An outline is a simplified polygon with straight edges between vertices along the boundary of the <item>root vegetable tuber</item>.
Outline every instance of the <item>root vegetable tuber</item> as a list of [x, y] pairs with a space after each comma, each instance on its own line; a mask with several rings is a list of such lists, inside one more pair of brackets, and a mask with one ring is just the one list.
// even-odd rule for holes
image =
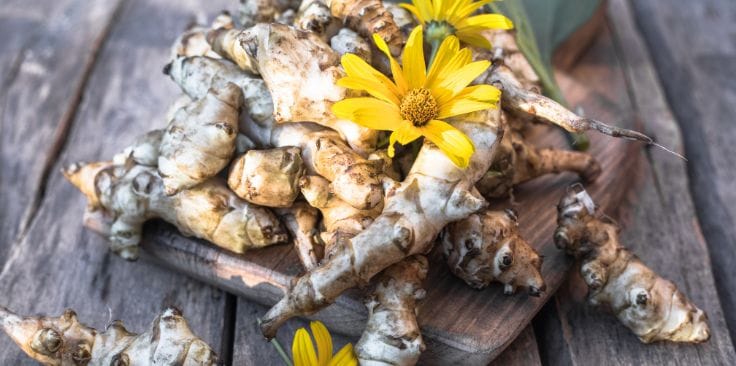
[[365, 38], [370, 39], [375, 34], [382, 38], [389, 47], [391, 53], [395, 56], [399, 55], [404, 42], [402, 34], [399, 28], [394, 21], [392, 14], [385, 8], [381, 0], [325, 0], [325, 2], [330, 8], [333, 16], [343, 21], [344, 24], [358, 33]]
[[320, 210], [322, 214], [325, 231], [321, 236], [322, 240], [325, 244], [325, 258], [330, 258], [337, 247], [339, 241], [349, 240], [369, 226], [381, 212], [382, 206], [380, 205], [368, 210], [357, 209], [336, 197], [330, 191], [328, 181], [318, 176], [306, 176], [300, 182], [301, 190], [305, 198], [310, 205]]
[[300, 30], [312, 32], [320, 36], [322, 40], [327, 41], [335, 35], [339, 31], [341, 26], [338, 20], [332, 16], [329, 7], [321, 0], [303, 0], [301, 4], [294, 20], [294, 27]]
[[63, 172], [66, 178], [88, 197], [87, 218], [98, 220], [94, 225], [100, 233], [110, 240], [112, 250], [124, 258], [132, 260], [137, 258], [143, 222], [151, 218], [161, 218], [175, 225], [185, 235], [190, 235], [205, 239], [221, 247], [240, 254], [249, 249], [285, 242], [287, 237], [278, 220], [268, 209], [256, 206], [240, 199], [218, 178], [211, 179], [201, 184], [172, 196], [165, 195], [162, 180], [155, 168], [135, 164], [130, 160], [123, 165], [103, 162], [88, 164], [78, 163], [66, 167]]
[[451, 271], [473, 288], [480, 289], [495, 281], [504, 284], [504, 293], [510, 295], [519, 287], [528, 289], [530, 296], [539, 296], [546, 286], [541, 274], [542, 258], [521, 236], [519, 232], [516, 212], [510, 209], [503, 211], [485, 210], [448, 225], [442, 236], [443, 251]]
[[517, 132], [512, 130], [505, 133], [499, 145], [498, 150], [490, 169], [479, 181], [476, 185], [477, 189], [487, 198], [503, 198], [510, 194], [514, 186], [546, 174], [556, 174], [566, 171], [577, 173], [585, 182], [592, 182], [601, 174], [601, 167], [591, 155], [582, 152], [553, 149], [539, 149], [531, 145]]
[[[371, 208], [379, 204], [384, 196], [380, 178], [380, 172], [375, 165], [358, 154], [345, 143], [337, 132], [312, 123], [290, 123], [276, 124], [271, 118], [265, 118], [259, 121], [257, 116], [254, 123], [241, 123], [241, 130], [260, 147], [280, 147], [295, 146], [301, 149], [303, 159], [308, 174], [319, 174], [332, 182], [332, 189], [338, 197], [357, 208]], [[208, 90], [226, 81], [236, 83], [246, 92], [246, 107], [253, 106], [258, 111], [268, 110], [267, 104], [271, 102], [268, 91], [263, 89], [263, 80], [249, 78], [246, 74], [233, 69], [233, 65], [226, 61], [209, 59], [204, 57], [193, 57], [175, 59], [169, 71], [171, 76], [180, 86], [186, 94], [196, 98]], [[264, 94], [257, 94], [260, 89]]]
[[290, 207], [299, 194], [299, 180], [304, 173], [304, 168], [300, 153], [300, 149], [296, 147], [286, 147], [267, 150], [251, 150], [233, 161], [229, 172], [228, 185], [238, 196], [249, 202], [268, 207]]
[[75, 311], [67, 310], [59, 317], [21, 317], [0, 306], [0, 326], [21, 349], [31, 358], [45, 365], [63, 366], [84, 365], [96, 366], [119, 365], [217, 365], [219, 361], [215, 352], [202, 340], [193, 334], [180, 310], [173, 308], [166, 309], [153, 321], [146, 332], [139, 334], [129, 332], [120, 321], [113, 321], [102, 333], [79, 322]]
[[348, 120], [339, 119], [332, 113], [331, 108], [334, 103], [345, 98], [348, 92], [345, 88], [337, 85], [337, 80], [343, 77], [344, 73], [340, 67], [338, 54], [316, 35], [310, 32], [303, 32], [287, 26], [278, 24], [259, 24], [236, 34], [231, 31], [215, 30], [210, 37], [213, 49], [221, 51], [223, 56], [232, 60], [244, 69], [256, 72], [261, 75], [271, 93], [275, 112], [274, 116], [277, 122], [294, 122], [311, 121], [339, 131], [352, 148], [360, 153], [366, 155], [375, 149], [378, 132], [358, 125]]
[[366, 61], [370, 62], [373, 56], [370, 44], [358, 34], [347, 28], [342, 28], [336, 35], [331, 38], [330, 43], [331, 47], [341, 56], [342, 56], [348, 53], [354, 54]]
[[241, 0], [241, 5], [239, 13], [240, 22], [243, 27], [250, 27], [258, 23], [270, 23], [277, 20], [286, 12], [290, 10], [295, 9], [299, 6], [300, 0]]
[[355, 350], [361, 365], [372, 365], [376, 366], [385, 365], [408, 366], [415, 365], [425, 347], [416, 317], [416, 302], [424, 298], [426, 292], [422, 287], [422, 283], [426, 277], [428, 269], [428, 262], [424, 256], [415, 255], [389, 267], [374, 279], [375, 284], [371, 295], [366, 304], [369, 311], [369, 317], [365, 331], [356, 345]]
[[489, 168], [498, 135], [499, 110], [487, 110], [479, 113], [465, 115], [453, 125], [472, 139], [476, 149], [467, 169], [459, 168], [436, 146], [429, 142], [425, 142], [407, 178], [387, 191], [386, 200], [383, 212], [368, 228], [347, 242], [338, 245], [333, 255], [320, 266], [297, 280], [282, 299], [265, 315], [261, 328], [265, 336], [272, 338], [280, 325], [292, 316], [310, 314], [330, 304], [340, 294], [347, 289], [362, 284], [367, 284], [372, 277], [391, 265], [409, 256], [428, 252], [441, 229], [450, 222], [462, 219], [488, 204], [474, 189], [473, 185]]
[[317, 267], [320, 258], [322, 258], [323, 252], [321, 244], [317, 238], [318, 233], [319, 211], [305, 202], [295, 202], [291, 207], [285, 208], [277, 208], [276, 211], [286, 227], [290, 232], [300, 260], [304, 268], [309, 271]]
[[661, 277], [620, 244], [618, 233], [620, 229], [614, 224], [595, 216], [595, 206], [590, 196], [580, 185], [573, 185], [562, 198], [558, 206], [558, 227], [554, 235], [555, 245], [581, 261], [580, 272], [589, 289], [588, 299], [591, 304], [610, 308], [620, 321], [639, 337], [642, 342], [667, 341], [696, 343], [706, 341], [710, 335], [706, 314], [698, 308], [671, 282]]
[[208, 91], [205, 96], [177, 112], [164, 133], [159, 150], [158, 166], [167, 195], [173, 195], [180, 191], [194, 186], [214, 176], [227, 166], [235, 150], [239, 113], [243, 100], [241, 89], [236, 84], [228, 83], [221, 88]]

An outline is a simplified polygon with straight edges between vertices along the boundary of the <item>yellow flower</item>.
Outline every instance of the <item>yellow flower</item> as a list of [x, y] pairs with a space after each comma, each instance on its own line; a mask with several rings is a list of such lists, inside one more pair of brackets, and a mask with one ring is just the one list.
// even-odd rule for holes
[[399, 4], [414, 14], [421, 24], [427, 27], [428, 37], [430, 41], [434, 38], [441, 40], [448, 34], [454, 34], [462, 41], [474, 46], [484, 48], [491, 48], [490, 42], [480, 33], [488, 29], [513, 29], [513, 23], [505, 16], [498, 14], [484, 14], [473, 16], [469, 16], [483, 6], [494, 1], [492, 0], [412, 0], [413, 5], [405, 4]]
[[439, 47], [434, 61], [427, 72], [424, 59], [422, 26], [417, 26], [410, 35], [402, 55], [403, 69], [391, 55], [385, 42], [380, 37], [373, 35], [378, 48], [389, 57], [393, 81], [355, 55], [347, 54], [342, 57], [342, 64], [348, 76], [338, 80], [338, 85], [367, 92], [372, 97], [361, 97], [342, 100], [333, 106], [334, 115], [372, 129], [393, 131], [389, 139], [389, 157], [394, 155], [394, 143], [407, 144], [423, 135], [442, 150], [454, 164], [462, 168], [467, 167], [475, 148], [467, 135], [442, 120], [450, 117], [495, 107], [501, 91], [489, 85], [467, 86], [490, 66], [490, 61], [473, 61], [470, 49], [459, 49], [459, 40], [453, 36], [447, 37]]
[[326, 327], [320, 321], [314, 321], [309, 324], [317, 346], [316, 352], [310, 335], [305, 328], [297, 329], [292, 346], [292, 354], [295, 366], [357, 366], [358, 362], [353, 350], [352, 344], [348, 344], [341, 349], [338, 353], [333, 356], [332, 352], [333, 348], [331, 337]]

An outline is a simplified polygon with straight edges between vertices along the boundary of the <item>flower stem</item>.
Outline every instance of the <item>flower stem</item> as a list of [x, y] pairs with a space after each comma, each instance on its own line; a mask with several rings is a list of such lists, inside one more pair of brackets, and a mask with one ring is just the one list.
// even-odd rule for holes
[[433, 39], [430, 44], [431, 46], [431, 50], [429, 60], [426, 64], [428, 72], [437, 54], [441, 41], [438, 39]]
[[[271, 338], [270, 342], [274, 347], [279, 355], [286, 366], [293, 366], [293, 362], [292, 361], [287, 354], [276, 338]], [[261, 324], [261, 318], [256, 318], [257, 322], [260, 327]]]

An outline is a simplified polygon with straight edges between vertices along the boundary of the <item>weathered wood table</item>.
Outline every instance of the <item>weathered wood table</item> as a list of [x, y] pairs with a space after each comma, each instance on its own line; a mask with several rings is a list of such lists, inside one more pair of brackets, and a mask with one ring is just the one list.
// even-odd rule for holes
[[[164, 305], [181, 306], [195, 331], [213, 345], [230, 365], [280, 365], [274, 349], [260, 337], [255, 321], [266, 309], [146, 261], [128, 263], [110, 253], [104, 240], [81, 227], [84, 201], [58, 173], [61, 164], [112, 155], [142, 131], [164, 124], [163, 113], [178, 91], [175, 85], [159, 74], [172, 40], [193, 20], [203, 22], [233, 3], [229, 0], [98, 0], [6, 0], [0, 4], [0, 154], [0, 304], [24, 313], [58, 314], [66, 307], [75, 308], [83, 320], [101, 329], [112, 319], [123, 319], [131, 330], [141, 330]], [[572, 364], [684, 364], [689, 365], [736, 364], [732, 337], [736, 328], [736, 270], [734, 252], [736, 248], [736, 191], [733, 117], [736, 113], [736, 9], [731, 0], [709, 0], [671, 5], [653, 0], [610, 0], [605, 25], [583, 57], [558, 75], [567, 96], [581, 104], [602, 103], [619, 114], [610, 117], [638, 125], [661, 143], [689, 156], [687, 164], [661, 151], [642, 147], [631, 150], [642, 157], [630, 184], [636, 186], [612, 215], [620, 219], [626, 243], [655, 269], [678, 284], [709, 316], [713, 338], [703, 345], [642, 344], [611, 316], [587, 307], [583, 282], [573, 273], [534, 320], [495, 362], [499, 365]], [[0, 334], [0, 365], [32, 364], [6, 336]], [[294, 329], [305, 323], [294, 319], [279, 334], [280, 342], [288, 347]], [[584, 83], [595, 96], [580, 95]], [[342, 343], [356, 340], [340, 337]]]

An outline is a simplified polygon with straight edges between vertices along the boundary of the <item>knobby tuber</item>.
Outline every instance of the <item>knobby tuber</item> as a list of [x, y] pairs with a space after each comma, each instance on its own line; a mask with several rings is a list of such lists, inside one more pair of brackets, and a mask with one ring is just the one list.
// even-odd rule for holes
[[512, 129], [505, 133], [499, 144], [493, 163], [488, 171], [479, 181], [476, 185], [477, 189], [487, 198], [502, 198], [507, 196], [511, 193], [514, 186], [547, 174], [555, 174], [567, 171], [575, 172], [586, 182], [593, 182], [601, 174], [601, 167], [591, 155], [582, 152], [562, 150], [552, 148], [538, 149], [525, 140], [520, 133]]
[[336, 35], [331, 38], [330, 43], [331, 47], [341, 56], [342, 56], [348, 53], [354, 54], [369, 63], [373, 56], [370, 44], [362, 37], [353, 31], [347, 28], [342, 28]]
[[647, 266], [620, 243], [618, 226], [595, 215], [595, 205], [586, 191], [579, 185], [573, 185], [561, 199], [558, 206], [558, 226], [554, 235], [555, 245], [580, 261], [580, 273], [589, 288], [588, 300], [591, 304], [610, 308], [617, 318], [645, 343], [660, 341], [689, 342], [694, 343], [706, 341], [710, 334], [706, 314], [692, 303], [672, 282], [661, 277]]
[[386, 42], [393, 56], [398, 56], [401, 52], [404, 41], [401, 31], [394, 21], [392, 14], [385, 8], [381, 0], [324, 0], [331, 10], [333, 16], [343, 21], [345, 25], [358, 33], [369, 40], [375, 33]]
[[266, 314], [261, 325], [264, 334], [271, 339], [282, 323], [293, 316], [313, 313], [328, 305], [346, 289], [369, 282], [377, 273], [409, 256], [428, 252], [441, 229], [448, 223], [462, 219], [488, 204], [472, 186], [488, 170], [498, 135], [499, 110], [489, 110], [466, 115], [456, 121], [454, 125], [473, 140], [476, 150], [467, 169], [460, 169], [433, 144], [425, 142], [409, 174], [403, 182], [395, 184], [387, 191], [383, 213], [369, 227], [346, 243], [339, 244], [331, 258], [327, 259], [321, 266], [298, 279], [279, 302]]
[[22, 317], [0, 306], [0, 325], [5, 332], [29, 357], [45, 365], [52, 366], [71, 366], [86, 365], [95, 366], [160, 365], [164, 366], [185, 365], [218, 365], [218, 357], [211, 347], [192, 332], [180, 310], [173, 308], [166, 309], [155, 319], [143, 334], [130, 333], [120, 321], [113, 321], [102, 333], [79, 322], [76, 313], [69, 309], [58, 317]]
[[340, 30], [341, 26], [338, 20], [332, 16], [329, 7], [321, 0], [303, 0], [295, 17], [294, 22], [294, 27], [300, 30], [311, 32], [319, 36], [326, 42], [336, 34]]
[[152, 218], [160, 218], [177, 226], [182, 233], [205, 239], [219, 246], [237, 253], [242, 253], [246, 250], [285, 242], [287, 236], [276, 216], [266, 208], [256, 206], [242, 200], [229, 190], [223, 181], [216, 177], [194, 187], [171, 196], [165, 194], [163, 181], [155, 167], [139, 165], [130, 158], [123, 164], [108, 162], [71, 164], [63, 170], [64, 176], [88, 198], [87, 219], [95, 219], [98, 231], [109, 239], [112, 250], [127, 259], [137, 259], [143, 222]]
[[300, 4], [300, 0], [241, 0], [241, 4], [239, 14], [240, 23], [245, 27], [250, 27], [258, 23], [270, 23], [278, 20], [284, 16], [284, 14], [297, 8]]
[[513, 294], [517, 288], [526, 288], [531, 296], [540, 296], [546, 286], [541, 274], [542, 258], [521, 236], [518, 230], [517, 214], [514, 210], [508, 209], [504, 211], [483, 210], [447, 226], [442, 236], [443, 251], [452, 272], [472, 287], [480, 289], [495, 281], [504, 284], [504, 294]]
[[299, 181], [304, 173], [304, 167], [299, 148], [295, 147], [285, 147], [266, 150], [251, 150], [234, 160], [231, 166], [227, 182], [229, 187], [240, 197], [249, 202], [268, 207], [288, 207], [292, 205], [299, 193]]
[[[307, 173], [311, 175], [318, 174], [332, 181], [332, 189], [338, 197], [358, 208], [371, 208], [379, 204], [384, 196], [378, 170], [376, 166], [349, 147], [336, 131], [308, 122], [277, 123], [261, 114], [264, 118], [260, 120], [255, 117], [253, 122], [247, 121], [241, 124], [241, 131], [260, 148], [296, 146], [300, 148]], [[188, 57], [175, 60], [169, 70], [170, 75], [180, 86], [186, 94], [195, 98], [225, 82], [232, 82], [240, 86], [246, 93], [246, 110], [251, 111], [262, 111], [269, 110], [270, 97], [267, 90], [261, 88], [263, 80], [251, 78], [236, 69], [229, 62], [201, 57]], [[248, 104], [254, 107], [248, 110]]]
[[240, 31], [219, 29], [212, 32], [209, 37], [215, 51], [222, 52], [222, 56], [231, 60], [246, 70], [260, 74], [269, 89], [274, 104], [274, 116], [277, 122], [294, 122], [311, 121], [339, 131], [354, 150], [366, 155], [375, 149], [378, 132], [358, 125], [348, 120], [339, 119], [332, 113], [331, 108], [334, 103], [343, 99], [348, 95], [348, 90], [338, 85], [336, 81], [344, 76], [344, 72], [340, 66], [338, 54], [318, 36], [310, 32], [305, 32], [280, 24], [259, 24], [251, 28]]
[[372, 292], [366, 303], [369, 312], [369, 316], [365, 331], [356, 345], [355, 351], [361, 365], [382, 366], [380, 365], [411, 366], [415, 365], [425, 347], [416, 317], [416, 302], [424, 298], [426, 293], [421, 284], [427, 276], [428, 264], [426, 257], [419, 255], [415, 255], [387, 268], [379, 275], [374, 278], [374, 284]]
[[228, 83], [221, 88], [209, 90], [203, 97], [175, 113], [174, 119], [170, 122], [164, 133], [159, 150], [158, 166], [164, 185], [166, 194], [172, 195], [184, 189], [190, 188], [214, 176], [228, 165], [235, 150], [240, 108], [243, 102], [243, 96], [240, 88], [236, 84]]
[[297, 251], [298, 256], [304, 268], [309, 271], [316, 268], [323, 253], [321, 246], [321, 242], [317, 239], [319, 218], [319, 211], [305, 202], [299, 201], [287, 208], [276, 208], [276, 212], [282, 220], [284, 224], [291, 234]]

